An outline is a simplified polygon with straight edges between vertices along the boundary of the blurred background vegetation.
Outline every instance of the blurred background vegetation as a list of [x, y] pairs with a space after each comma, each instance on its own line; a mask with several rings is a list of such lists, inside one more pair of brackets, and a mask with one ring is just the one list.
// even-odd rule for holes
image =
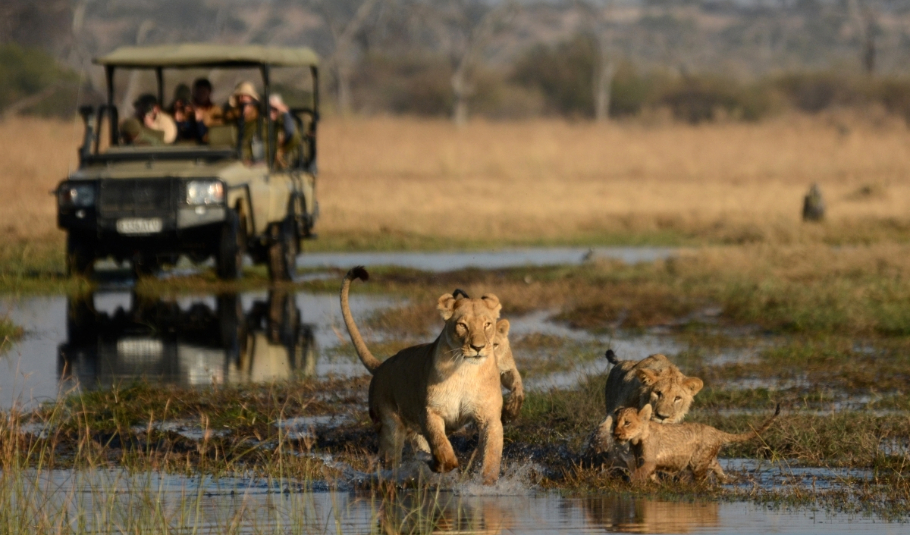
[[[845, 108], [877, 111], [910, 120], [910, 1], [836, 0], [680, 0], [162, 0], [6, 0], [0, 8], [0, 114], [72, 115], [78, 104], [97, 101], [103, 91], [102, 72], [90, 60], [123, 45], [169, 43], [187, 41], [312, 46], [323, 56], [325, 103], [329, 114], [448, 116], [460, 122], [471, 116], [493, 119], [516, 119], [545, 116], [585, 121], [667, 116], [688, 123], [725, 120], [754, 121], [791, 110], [812, 114]], [[142, 87], [120, 80], [121, 89], [137, 91]], [[229, 88], [217, 88], [216, 97], [224, 98]]]

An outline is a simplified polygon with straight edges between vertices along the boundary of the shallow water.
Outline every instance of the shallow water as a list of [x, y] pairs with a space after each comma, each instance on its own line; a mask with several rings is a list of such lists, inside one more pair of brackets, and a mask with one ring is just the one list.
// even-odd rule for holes
[[[8, 313], [11, 320], [25, 328], [25, 336], [0, 357], [0, 408], [55, 399], [59, 392], [77, 388], [90, 389], [130, 383], [136, 379], [187, 386], [272, 381], [295, 374], [323, 377], [331, 375], [350, 376], [366, 373], [359, 361], [346, 358], [333, 358], [324, 351], [338, 345], [346, 335], [336, 295], [277, 292], [255, 292], [237, 295], [182, 297], [175, 300], [141, 300], [127, 290], [96, 293], [81, 301], [61, 296], [0, 300], [0, 313]], [[382, 296], [352, 296], [350, 301], [353, 312], [362, 318], [378, 307], [388, 307], [396, 301]]]
[[[85, 472], [61, 471], [23, 474], [20, 514], [32, 519], [36, 515], [71, 519], [69, 524], [106, 534], [113, 525], [116, 532], [167, 526], [176, 531], [191, 530], [198, 533], [385, 533], [438, 532], [487, 534], [578, 533], [662, 533], [723, 534], [781, 533], [824, 534], [867, 532], [884, 533], [907, 533], [906, 525], [881, 523], [877, 518], [803, 510], [776, 510], [748, 503], [678, 502], [621, 495], [564, 496], [558, 493], [533, 490], [521, 481], [507, 479], [490, 489], [471, 483], [456, 483], [429, 492], [403, 491], [393, 500], [382, 501], [378, 496], [353, 489], [303, 486], [296, 482], [239, 477], [214, 479], [208, 476], [189, 477], [156, 473], [130, 474], [120, 470], [97, 470]], [[28, 504], [41, 504], [33, 510]]]
[[[130, 383], [140, 378], [147, 382], [193, 386], [266, 382], [296, 375], [320, 377], [350, 377], [366, 374], [361, 362], [347, 355], [339, 355], [336, 346], [349, 343], [336, 295], [281, 291], [179, 297], [175, 299], [141, 299], [126, 288], [104, 290], [80, 299], [57, 296], [0, 300], [0, 312], [25, 329], [25, 336], [0, 357], [0, 408], [55, 399], [58, 394], [77, 388], [92, 389]], [[623, 358], [639, 358], [652, 353], [673, 353], [682, 349], [669, 334], [596, 335], [549, 320], [550, 311], [511, 317], [513, 338], [539, 333], [591, 345], [597, 350], [578, 362], [567, 360], [565, 354], [522, 354], [525, 359], [560, 359], [562, 370], [530, 378], [525, 383], [528, 390], [572, 387], [589, 375], [601, 373], [609, 367], [602, 351], [611, 347]], [[400, 299], [386, 296], [353, 295], [350, 300], [354, 315], [362, 319], [377, 309], [402, 304]], [[366, 335], [381, 338], [382, 332]]]
[[552, 248], [529, 248], [466, 252], [392, 252], [308, 253], [298, 257], [298, 266], [311, 268], [330, 267], [346, 269], [358, 265], [370, 266], [385, 265], [404, 267], [428, 271], [447, 271], [467, 268], [496, 269], [512, 267], [558, 265], [574, 265], [597, 259], [610, 259], [632, 264], [666, 259], [678, 253], [679, 249], [662, 247], [605, 247], [587, 248], [556, 247]]

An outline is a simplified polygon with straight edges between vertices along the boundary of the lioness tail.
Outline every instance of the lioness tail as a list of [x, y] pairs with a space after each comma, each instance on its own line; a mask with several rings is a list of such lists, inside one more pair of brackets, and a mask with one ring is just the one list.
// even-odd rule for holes
[[360, 359], [369, 372], [373, 374], [381, 363], [370, 351], [366, 345], [355, 323], [350, 311], [348, 300], [349, 289], [351, 282], [355, 279], [360, 279], [367, 282], [369, 275], [367, 270], [362, 266], [357, 266], [348, 271], [344, 278], [340, 294], [341, 307], [343, 318], [351, 339], [354, 345]]
[[610, 363], [614, 365], [616, 365], [620, 363], [615, 353], [612, 349], [608, 349], [605, 354], [605, 356]]
[[759, 428], [740, 434], [730, 434], [727, 438], [728, 442], [744, 442], [752, 439], [758, 436], [769, 428], [773, 422], [780, 413], [780, 405], [778, 402], [774, 414], [765, 421]]

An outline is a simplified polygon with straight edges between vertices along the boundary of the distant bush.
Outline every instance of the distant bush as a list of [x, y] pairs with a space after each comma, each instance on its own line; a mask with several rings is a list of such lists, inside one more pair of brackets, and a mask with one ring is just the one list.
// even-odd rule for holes
[[444, 58], [432, 55], [414, 54], [388, 55], [373, 54], [363, 60], [352, 81], [354, 88], [354, 100], [357, 109], [365, 113], [387, 112], [431, 116], [444, 116], [451, 113], [453, 102], [452, 91], [450, 83], [451, 68]]
[[15, 105], [23, 103], [25, 99], [46, 92], [44, 96], [22, 107], [21, 112], [49, 116], [72, 116], [77, 106], [78, 75], [58, 65], [52, 57], [38, 49], [21, 47], [15, 44], [0, 45], [0, 113]]
[[761, 119], [772, 109], [772, 98], [767, 89], [761, 86], [749, 86], [741, 84], [732, 79], [713, 76], [686, 76], [657, 91], [658, 97], [657, 102], [669, 108], [677, 119], [692, 123], [714, 120], [721, 111], [728, 117], [750, 121]]
[[[628, 61], [619, 61], [612, 81], [609, 112], [612, 117], [635, 116], [645, 108], [668, 107], [676, 118], [693, 123], [714, 119], [716, 114], [722, 111], [727, 115], [748, 120], [757, 120], [771, 110], [771, 100], [757, 88], [744, 86], [732, 79], [710, 76], [689, 76], [677, 79], [658, 72], [640, 73]], [[597, 52], [595, 40], [589, 35], [581, 34], [570, 40], [550, 47], [541, 45], [533, 47], [515, 63], [512, 79], [515, 83], [538, 90], [543, 94], [546, 112], [571, 117], [594, 117], [593, 75]]]
[[549, 113], [572, 117], [589, 117], [593, 115], [594, 103], [592, 90], [593, 84], [593, 69], [596, 53], [594, 40], [590, 36], [582, 34], [569, 41], [552, 46], [538, 45], [533, 47], [517, 60], [513, 67], [512, 81], [518, 85], [540, 91], [544, 98], [545, 110]]

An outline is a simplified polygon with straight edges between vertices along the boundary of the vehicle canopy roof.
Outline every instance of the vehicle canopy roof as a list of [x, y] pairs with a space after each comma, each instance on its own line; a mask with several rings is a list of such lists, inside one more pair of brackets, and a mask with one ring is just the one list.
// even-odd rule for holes
[[112, 67], [141, 68], [241, 67], [254, 67], [262, 65], [285, 67], [317, 67], [319, 62], [319, 57], [312, 49], [304, 47], [276, 47], [255, 45], [188, 44], [120, 47], [107, 55], [93, 59], [96, 64]]

